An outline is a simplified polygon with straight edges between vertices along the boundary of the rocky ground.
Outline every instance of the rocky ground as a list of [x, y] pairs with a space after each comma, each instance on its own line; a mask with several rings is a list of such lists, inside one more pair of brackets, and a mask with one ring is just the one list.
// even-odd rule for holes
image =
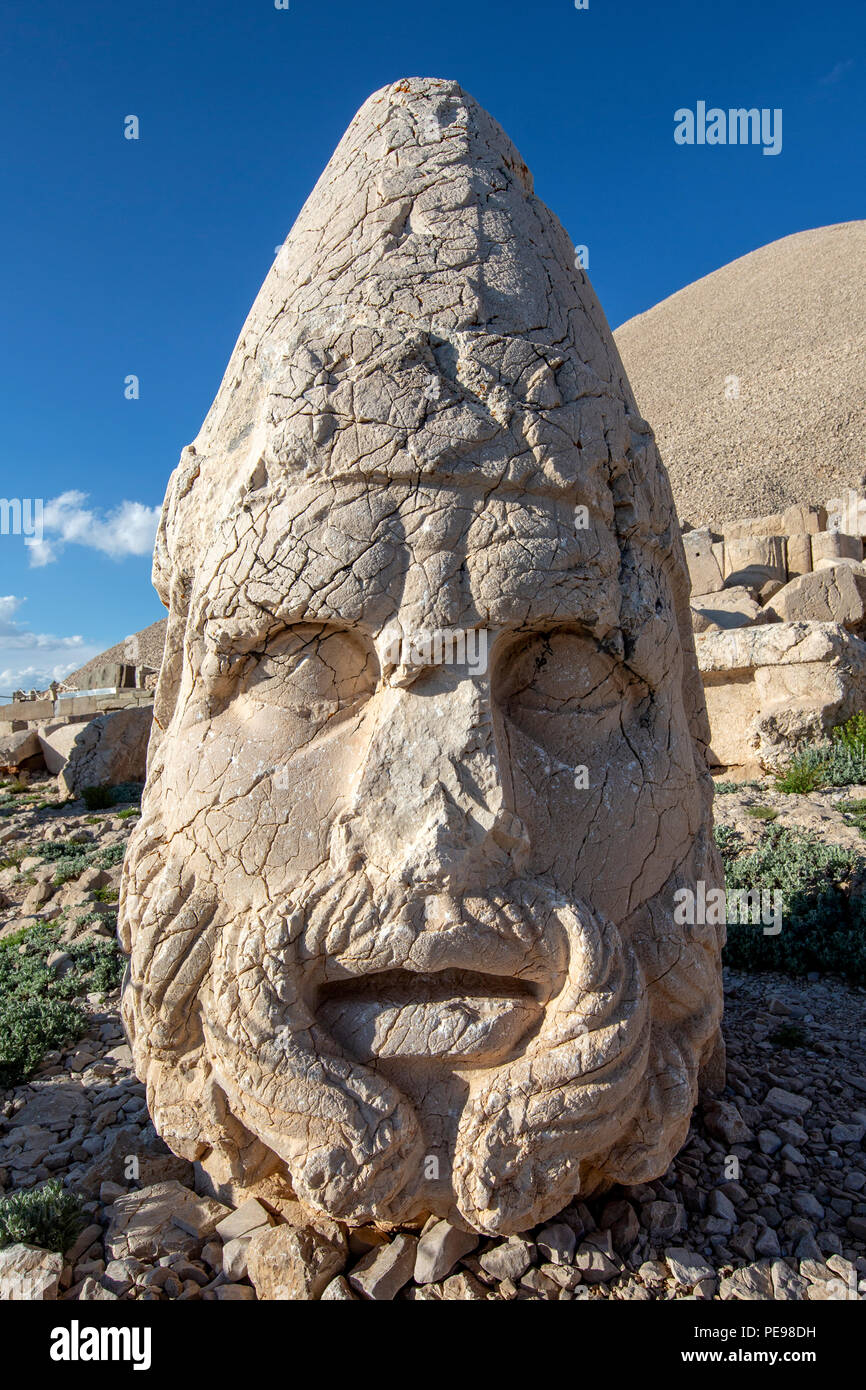
[[[400, 1300], [742, 1299], [817, 1300], [866, 1297], [866, 1041], [863, 1026], [865, 991], [833, 979], [804, 979], [726, 972], [727, 1091], [697, 1115], [688, 1142], [662, 1180], [568, 1207], [556, 1220], [518, 1238], [480, 1241], [439, 1221], [397, 1233], [350, 1232], [301, 1210], [277, 1214], [252, 1201], [233, 1211], [195, 1193], [194, 1168], [171, 1155], [154, 1133], [118, 1019], [118, 991], [78, 1000], [87, 1015], [87, 1032], [73, 1044], [48, 1056], [29, 1082], [0, 1092], [0, 1184], [7, 1195], [58, 1177], [83, 1197], [88, 1225], [65, 1256], [37, 1253], [18, 1244], [0, 1252], [0, 1298], [17, 1297], [22, 1275], [44, 1296], [70, 1300], [254, 1300], [258, 1297]], [[110, 934], [118, 870], [87, 868], [58, 889], [31, 851], [40, 842], [83, 835], [91, 851], [123, 842], [135, 818], [110, 810], [90, 814], [80, 802], [62, 805], [47, 781], [5, 803], [0, 842], [12, 862], [0, 871], [0, 940], [16, 951], [22, 925], [56, 920], [66, 941]], [[752, 835], [760, 829], [749, 805], [769, 806], [783, 822], [859, 848], [866, 843], [834, 807], [841, 793], [783, 796], [762, 786], [718, 797], [717, 819]]]
[[748, 850], [756, 844], [766, 823], [770, 821], [783, 828], [810, 834], [826, 843], [853, 849], [866, 858], [866, 841], [851, 817], [842, 808], [854, 802], [864, 802], [863, 810], [866, 814], [866, 785], [824, 789], [804, 794], [788, 794], [775, 791], [774, 780], [767, 778], [757, 782], [745, 782], [737, 790], [717, 794], [714, 806], [714, 824], [730, 826], [742, 836], [744, 849]]

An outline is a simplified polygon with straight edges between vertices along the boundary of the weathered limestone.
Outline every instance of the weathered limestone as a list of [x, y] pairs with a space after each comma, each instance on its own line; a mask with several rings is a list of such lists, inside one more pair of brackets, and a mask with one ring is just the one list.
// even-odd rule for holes
[[721, 766], [758, 764], [773, 771], [789, 759], [791, 747], [799, 740], [820, 738], [866, 704], [866, 643], [837, 624], [810, 622], [783, 622], [696, 637], [696, 646], [712, 733], [711, 756]]
[[687, 532], [683, 537], [686, 560], [693, 593], [708, 594], [720, 591], [724, 586], [723, 565], [719, 563], [718, 546], [714, 544], [709, 530]]
[[831, 530], [812, 535], [811, 541], [812, 559], [812, 569], [816, 569], [823, 560], [848, 559], [859, 561], [863, 560], [863, 542], [859, 536], [847, 535], [840, 531]]
[[787, 574], [789, 581], [812, 571], [812, 555], [811, 536], [806, 533], [795, 533], [788, 536], [786, 542]]
[[[669, 487], [648, 425], [639, 415], [601, 310], [561, 226], [533, 193], [530, 173], [501, 129], [454, 83], [411, 78], [374, 94], [354, 120], [266, 279], [203, 428], [171, 479], [156, 547], [155, 582], [170, 612], [142, 815], [125, 861], [120, 933], [131, 958], [123, 1012], [156, 1126], [174, 1150], [254, 1197], [258, 1181], [281, 1182], [305, 1204], [355, 1225], [436, 1216], [469, 1230], [515, 1233], [558, 1213], [573, 1195], [663, 1174], [687, 1133], [701, 1075], [719, 1076], [720, 927], [674, 924], [674, 891], [723, 881], [711, 835], [704, 704], [691, 635], [686, 564]], [[414, 1244], [374, 1283], [385, 1295], [414, 1263]], [[256, 1247], [287, 1238], [259, 1229], [245, 1252], [258, 1289]], [[375, 1293], [354, 1269], [348, 1283], [368, 1298]]]
[[105, 1239], [106, 1256], [111, 1259], [154, 1257], [169, 1248], [180, 1253], [187, 1253], [203, 1238], [212, 1233], [220, 1219], [229, 1215], [229, 1210], [208, 1199], [198, 1198], [178, 1181], [171, 1180], [154, 1184], [119, 1197], [113, 1205], [112, 1220]]
[[811, 534], [824, 530], [827, 525], [827, 512], [823, 506], [795, 505], [773, 514], [724, 523], [722, 527], [726, 540], [744, 539], [754, 537], [787, 537], [793, 534]]
[[811, 574], [804, 575], [791, 581], [775, 594], [767, 606], [767, 614], [783, 622], [816, 621], [839, 623], [853, 633], [862, 635], [866, 621], [866, 566], [843, 563], [824, 566]]
[[24, 729], [5, 734], [0, 741], [0, 770], [4, 773], [17, 772], [42, 753], [37, 731]]
[[[78, 731], [69, 748], [68, 757], [58, 773], [61, 786], [72, 796], [79, 795], [85, 786], [111, 785], [145, 780], [147, 749], [153, 715], [152, 706], [119, 710], [100, 715], [85, 724], [76, 727]], [[54, 735], [55, 742], [59, 734]]]
[[0, 1301], [50, 1301], [57, 1299], [63, 1264], [63, 1256], [37, 1247], [18, 1243], [0, 1250]]
[[766, 620], [764, 611], [754, 597], [753, 591], [745, 587], [731, 587], [715, 593], [692, 594], [690, 601], [694, 633], [723, 630], [745, 626]]
[[317, 1227], [281, 1225], [258, 1228], [252, 1235], [246, 1250], [246, 1263], [249, 1277], [260, 1300], [310, 1301], [319, 1299], [327, 1286], [342, 1271], [346, 1256], [345, 1244], [336, 1233], [332, 1238]]
[[785, 582], [787, 576], [784, 538], [777, 536], [754, 536], [741, 539], [725, 539], [725, 587], [744, 587], [758, 589], [773, 581]]
[[825, 505], [826, 524], [818, 529], [841, 532], [848, 536], [862, 538], [866, 537], [866, 495], [852, 488], [845, 488], [843, 496], [828, 500]]
[[38, 729], [37, 733], [47, 771], [54, 775], [58, 775], [66, 765], [76, 741], [85, 727], [86, 721], [76, 722], [64, 721], [45, 724]]

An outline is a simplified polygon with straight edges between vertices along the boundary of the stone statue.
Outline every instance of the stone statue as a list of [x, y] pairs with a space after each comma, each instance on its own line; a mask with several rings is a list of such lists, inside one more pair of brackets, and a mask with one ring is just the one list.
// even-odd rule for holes
[[130, 958], [123, 1013], [156, 1126], [175, 1152], [200, 1161], [219, 1191], [250, 1191], [266, 1179], [336, 1219], [397, 1224], [431, 1212], [486, 1233], [519, 1231], [558, 1212], [573, 1196], [661, 1175], [685, 1138], [702, 1074], [719, 1076], [721, 926], [675, 923], [674, 892], [723, 881], [712, 839], [705, 708], [691, 639], [686, 568], [671, 493], [648, 424], [640, 418], [604, 316], [562, 226], [535, 196], [529, 171], [500, 127], [452, 81], [407, 79], [374, 94], [354, 119], [265, 280], [204, 425], [168, 484], [153, 571], [169, 616], [143, 810], [125, 865], [120, 934]]

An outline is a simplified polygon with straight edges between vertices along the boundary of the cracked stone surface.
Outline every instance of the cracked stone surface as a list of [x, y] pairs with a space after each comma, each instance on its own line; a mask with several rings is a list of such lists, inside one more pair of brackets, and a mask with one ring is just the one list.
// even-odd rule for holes
[[502, 129], [453, 82], [411, 78], [374, 94], [355, 117], [256, 297], [210, 413], [168, 484], [153, 573], [169, 615], [142, 812], [124, 867], [119, 930], [131, 960], [122, 1011], [156, 1127], [177, 1155], [199, 1162], [215, 1196], [235, 1207], [267, 1184], [348, 1225], [439, 1219], [493, 1236], [518, 1232], [558, 1214], [571, 1198], [660, 1177], [686, 1138], [701, 1076], [721, 1081], [720, 928], [673, 924], [674, 891], [724, 881], [711, 838], [706, 715], [691, 633], [688, 574], [671, 495], [649, 425], [640, 417], [603, 313], [558, 220], [534, 195], [530, 173]]

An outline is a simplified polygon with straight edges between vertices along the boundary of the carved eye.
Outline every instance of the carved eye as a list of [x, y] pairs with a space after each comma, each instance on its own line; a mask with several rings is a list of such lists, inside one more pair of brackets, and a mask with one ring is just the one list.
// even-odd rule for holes
[[236, 698], [242, 710], [251, 715], [263, 706], [272, 712], [277, 709], [295, 725], [298, 734], [312, 738], [331, 722], [350, 713], [376, 690], [379, 672], [374, 650], [357, 633], [304, 623], [286, 630], [271, 641], [263, 652], [250, 654]]
[[529, 737], [569, 764], [591, 747], [621, 732], [625, 723], [630, 722], [650, 694], [646, 686], [631, 671], [599, 648], [596, 642], [576, 632], [561, 630], [529, 636], [508, 648], [497, 659], [494, 691], [503, 714]]

